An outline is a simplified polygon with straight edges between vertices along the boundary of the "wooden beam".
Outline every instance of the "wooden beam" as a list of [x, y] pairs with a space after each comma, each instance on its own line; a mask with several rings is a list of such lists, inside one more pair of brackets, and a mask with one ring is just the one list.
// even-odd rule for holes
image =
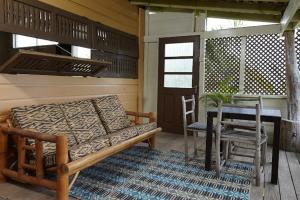
[[295, 46], [295, 39], [294, 35], [295, 31], [291, 30], [292, 31], [288, 31], [284, 32], [285, 39], [285, 43], [286, 65], [286, 74], [287, 88], [288, 106], [287, 111], [288, 109], [288, 118], [294, 125], [292, 129], [292, 133], [296, 133], [296, 137], [297, 141], [299, 140], [300, 136], [300, 131], [297, 125], [299, 123], [300, 119], [300, 75], [297, 63], [296, 51]]
[[291, 21], [291, 22], [298, 23], [300, 20], [300, 10], [298, 10], [295, 14]]
[[138, 33], [139, 47], [139, 51], [138, 70], [138, 106], [137, 111], [142, 112], [143, 112], [144, 91], [144, 44], [145, 26], [145, 12], [143, 9], [139, 8], [139, 29]]
[[281, 22], [281, 34], [285, 33], [284, 32], [288, 27], [290, 23], [294, 17], [300, 7], [300, 0], [290, 0], [288, 5], [283, 15], [280, 24]]
[[207, 15], [208, 17], [212, 17], [228, 19], [244, 20], [257, 21], [271, 22], [276, 23], [280, 23], [281, 17], [281, 15], [276, 15], [258, 14], [248, 14], [246, 15], [242, 13], [233, 12], [229, 13], [231, 12], [210, 11], [207, 11]]
[[281, 15], [285, 7], [285, 4], [274, 4], [263, 2], [258, 3], [244, 2], [237, 2], [219, 1], [221, 0], [215, 1], [194, 1], [172, 0], [173, 1], [165, 0], [130, 0], [131, 4], [139, 6], [152, 7], [165, 7], [169, 8], [190, 9], [194, 10], [196, 9], [200, 10], [213, 11], [235, 12], [242, 13], [247, 14], [245, 13], [268, 14], [277, 15]]

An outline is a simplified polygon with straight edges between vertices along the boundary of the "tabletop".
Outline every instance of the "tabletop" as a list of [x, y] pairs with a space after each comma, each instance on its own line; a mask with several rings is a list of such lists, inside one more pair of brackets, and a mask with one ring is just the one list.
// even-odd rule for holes
[[[251, 108], [245, 108], [227, 107], [223, 107], [223, 111], [221, 111], [225, 114], [234, 114], [251, 115], [256, 115], [256, 110]], [[265, 108], [261, 110], [261, 116], [264, 117], [274, 117], [281, 118], [281, 111], [278, 109]], [[212, 113], [217, 114], [217, 108], [212, 108], [208, 109], [207, 113]]]

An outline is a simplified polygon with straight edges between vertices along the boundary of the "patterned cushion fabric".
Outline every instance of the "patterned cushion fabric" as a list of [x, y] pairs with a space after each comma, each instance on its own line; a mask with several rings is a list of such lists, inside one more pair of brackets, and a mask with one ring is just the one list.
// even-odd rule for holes
[[136, 127], [132, 126], [132, 127], [125, 128], [109, 135], [110, 143], [111, 145], [115, 145], [126, 140], [138, 135], [138, 133]]
[[133, 126], [137, 129], [138, 135], [139, 135], [143, 134], [157, 128], [157, 123], [155, 122], [151, 122], [153, 123], [149, 123], [137, 125]]
[[91, 153], [96, 152], [103, 148], [108, 147], [110, 146], [109, 139], [102, 137], [98, 137], [100, 138], [96, 138], [90, 141], [85, 141], [87, 142], [77, 145], [73, 146], [69, 151], [69, 157], [71, 161], [76, 160], [87, 155]]
[[109, 134], [119, 130], [122, 129], [126, 128], [130, 126], [130, 121], [126, 114], [126, 113], [120, 101], [116, 95], [113, 95], [109, 96], [105, 96], [97, 98], [92, 100], [100, 117], [103, 124]]
[[[75, 138], [70, 129], [65, 118], [63, 113], [58, 105], [54, 104], [49, 104], [45, 105], [40, 105], [28, 106], [12, 108], [11, 110], [12, 122], [14, 126], [20, 128], [42, 133], [45, 133], [53, 135], [59, 135], [57, 134], [67, 135], [68, 141], [69, 146], [73, 146], [76, 142]], [[50, 143], [44, 142], [44, 154], [47, 155], [55, 152], [55, 143]], [[28, 140], [29, 145], [30, 144], [34, 143], [34, 140]]]
[[61, 108], [72, 131], [79, 144], [93, 139], [100, 136], [106, 135], [106, 132], [94, 107], [91, 101], [92, 100], [80, 100], [82, 101], [77, 101], [61, 104], [60, 105]]

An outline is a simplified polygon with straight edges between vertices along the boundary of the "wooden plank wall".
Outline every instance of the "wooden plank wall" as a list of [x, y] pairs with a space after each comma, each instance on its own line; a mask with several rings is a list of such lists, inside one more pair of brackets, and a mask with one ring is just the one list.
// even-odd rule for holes
[[129, 0], [38, 0], [40, 1], [58, 7], [67, 11], [75, 13], [79, 15], [84, 16], [92, 20], [97, 21], [109, 26], [117, 29], [131, 34], [138, 35], [139, 24], [138, 21], [139, 15], [137, 7], [130, 4]]
[[136, 111], [137, 109], [137, 105], [138, 81], [135, 79], [121, 79], [99, 78], [92, 78], [53, 76], [22, 75], [21, 75], [0, 75], [0, 112], [2, 113], [7, 111], [12, 107], [16, 106], [37, 104], [69, 101], [86, 98], [110, 94], [118, 94], [126, 109]]
[[[62, 102], [110, 94], [118, 94], [122, 102], [127, 110], [137, 111], [138, 107], [138, 79], [123, 79], [101, 78], [66, 77], [52, 76], [24, 75], [14, 75], [0, 74], [0, 113], [7, 112], [11, 107], [55, 102]], [[126, 0], [111, 0], [107, 1], [99, 0], [40, 0], [43, 2], [86, 17], [90, 19], [95, 20], [112, 27], [131, 34], [139, 36], [139, 12], [137, 7], [133, 6]]]

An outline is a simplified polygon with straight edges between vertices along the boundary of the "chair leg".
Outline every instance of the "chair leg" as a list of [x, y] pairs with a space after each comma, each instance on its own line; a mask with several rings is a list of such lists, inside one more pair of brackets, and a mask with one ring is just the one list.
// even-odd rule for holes
[[220, 169], [221, 171], [220, 167], [221, 169], [220, 163], [221, 165], [220, 158], [221, 160], [220, 155], [220, 138], [216, 137], [215, 150], [216, 148], [216, 174], [218, 178], [220, 175]]
[[225, 141], [225, 145], [224, 148], [225, 146], [224, 153], [224, 157], [225, 163], [228, 159], [229, 155], [229, 145], [230, 141]]
[[197, 150], [198, 146], [197, 148], [197, 144], [198, 136], [197, 138], [198, 132], [194, 131], [193, 131], [194, 145], [194, 155], [195, 157], [198, 156]]
[[232, 149], [234, 145], [233, 142], [229, 142], [228, 147], [228, 159], [231, 159], [232, 157]]
[[262, 166], [264, 167], [266, 163], [266, 159], [267, 149], [267, 142], [265, 142], [262, 146]]
[[184, 138], [185, 152], [185, 161], [188, 162], [188, 140], [187, 135], [187, 131], [184, 127]]
[[255, 166], [256, 170], [255, 168], [256, 174], [256, 186], [260, 186], [261, 170], [260, 171], [261, 164], [260, 166], [261, 160], [261, 151], [260, 146], [259, 144], [256, 148], [255, 157]]

